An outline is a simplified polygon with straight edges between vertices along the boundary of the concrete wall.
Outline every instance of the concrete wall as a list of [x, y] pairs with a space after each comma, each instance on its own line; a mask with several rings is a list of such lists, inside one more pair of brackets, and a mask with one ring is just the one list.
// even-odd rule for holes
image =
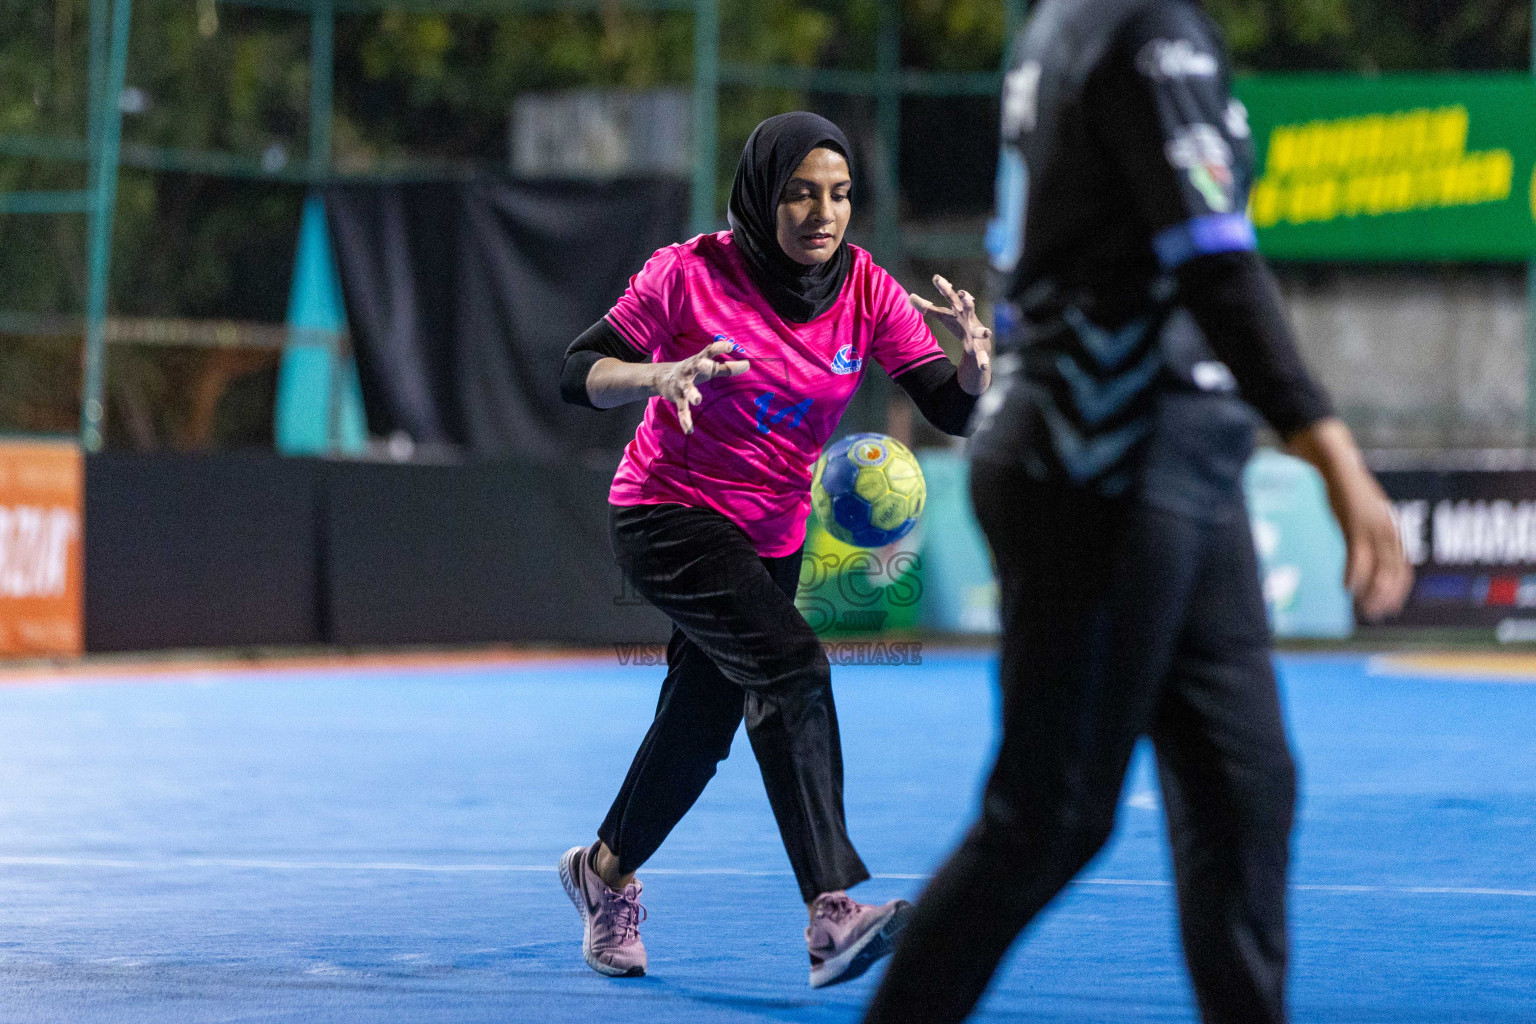
[[1526, 444], [1527, 367], [1524, 271], [1510, 268], [1382, 269], [1336, 268], [1313, 270], [1277, 267], [1307, 360], [1330, 388], [1338, 406], [1368, 448], [1518, 447]]

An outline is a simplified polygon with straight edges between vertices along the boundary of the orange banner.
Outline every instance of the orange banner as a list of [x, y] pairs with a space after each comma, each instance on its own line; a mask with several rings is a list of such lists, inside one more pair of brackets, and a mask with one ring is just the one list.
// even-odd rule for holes
[[83, 649], [82, 575], [83, 461], [78, 447], [62, 442], [0, 441], [0, 655], [78, 655]]

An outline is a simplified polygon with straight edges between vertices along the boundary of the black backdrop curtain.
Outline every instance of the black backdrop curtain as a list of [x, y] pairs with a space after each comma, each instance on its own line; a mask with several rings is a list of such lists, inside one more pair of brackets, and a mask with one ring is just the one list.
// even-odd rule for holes
[[358, 359], [370, 429], [376, 435], [403, 431], [420, 444], [461, 446], [476, 456], [552, 461], [588, 451], [619, 449], [630, 439], [642, 409], [639, 405], [600, 414], [562, 404], [557, 388], [561, 357], [568, 343], [606, 312], [653, 251], [683, 237], [687, 205], [687, 185], [676, 180], [627, 180], [610, 183], [529, 183], [488, 175], [462, 181], [333, 185], [325, 191], [350, 328]]

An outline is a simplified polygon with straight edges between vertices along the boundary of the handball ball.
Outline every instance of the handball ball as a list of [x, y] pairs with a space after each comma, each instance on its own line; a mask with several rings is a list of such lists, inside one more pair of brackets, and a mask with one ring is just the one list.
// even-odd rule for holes
[[888, 435], [859, 432], [829, 444], [815, 466], [812, 488], [813, 507], [824, 528], [836, 539], [858, 547], [878, 548], [899, 540], [912, 530], [927, 498], [925, 482], [917, 460], [907, 447]]

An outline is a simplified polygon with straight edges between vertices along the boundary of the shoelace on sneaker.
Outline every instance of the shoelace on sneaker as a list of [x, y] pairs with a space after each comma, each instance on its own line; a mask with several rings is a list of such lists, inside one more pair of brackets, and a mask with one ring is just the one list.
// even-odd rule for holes
[[856, 912], [858, 905], [853, 899], [845, 894], [825, 895], [817, 900], [817, 915], [826, 917], [833, 922], [839, 922], [850, 916]]
[[628, 886], [623, 892], [612, 893], [607, 899], [607, 910], [613, 915], [615, 928], [620, 944], [630, 941], [631, 935], [638, 936], [638, 926], [648, 917], [648, 913], [640, 902], [638, 893]]

